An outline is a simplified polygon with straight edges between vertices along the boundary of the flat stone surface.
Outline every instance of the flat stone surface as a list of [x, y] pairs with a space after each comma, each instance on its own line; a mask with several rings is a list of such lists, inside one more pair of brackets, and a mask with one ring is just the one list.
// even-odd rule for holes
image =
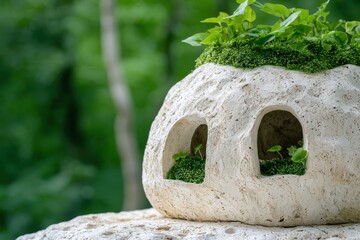
[[167, 218], [163, 216], [154, 209], [141, 210], [128, 212], [95, 214], [80, 216], [69, 221], [52, 225], [45, 229], [36, 233], [25, 235], [18, 238], [18, 240], [28, 240], [47, 239], [51, 240], [62, 239], [80, 240], [87, 239], [160, 239], [221, 239], [324, 239], [360, 239], [360, 224], [354, 224], [314, 226], [309, 227], [303, 226], [288, 228], [255, 226], [243, 224], [239, 222], [197, 222]]

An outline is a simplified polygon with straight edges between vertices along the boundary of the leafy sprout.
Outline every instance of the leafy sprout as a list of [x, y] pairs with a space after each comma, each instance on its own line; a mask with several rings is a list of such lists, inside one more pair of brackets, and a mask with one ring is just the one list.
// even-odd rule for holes
[[289, 156], [293, 156], [297, 150], [298, 148], [295, 146], [290, 146], [292, 147], [288, 148], [287, 147], [288, 153]]
[[279, 152], [283, 149], [282, 148], [280, 145], [276, 145], [274, 146], [273, 146], [268, 149], [267, 148], [267, 152], [275, 152], [279, 155], [281, 160], [283, 160], [283, 157], [281, 153]]
[[181, 159], [185, 159], [188, 155], [186, 152], [181, 152], [174, 154], [172, 157], [175, 162]]
[[289, 174], [304, 175], [306, 168], [306, 162], [308, 155], [308, 151], [303, 148], [303, 139], [297, 142], [298, 146], [292, 146], [287, 148], [288, 152], [288, 157], [284, 159], [280, 152], [282, 150], [282, 146], [278, 145], [273, 146], [266, 151], [271, 152], [276, 152], [280, 157], [280, 159], [264, 160], [260, 160], [260, 169], [262, 174], [268, 176], [279, 174]]
[[201, 144], [197, 145], [194, 149], [194, 154], [195, 154], [199, 153], [201, 160], [204, 160], [203, 155], [202, 157], [201, 149], [203, 146], [204, 145]]
[[[307, 9], [297, 8], [287, 8], [285, 5], [268, 3], [262, 4], [254, 0], [236, 0], [239, 4], [238, 8], [230, 15], [222, 11], [217, 17], [207, 18], [201, 22], [206, 23], [215, 24], [215, 26], [202, 33], [198, 33], [182, 41], [193, 46], [210, 45], [227, 43], [236, 40], [244, 40], [249, 39], [258, 45], [264, 45], [276, 39], [282, 41], [294, 42], [292, 46], [294, 50], [303, 50], [307, 47], [304, 41], [320, 41], [324, 49], [330, 49], [332, 44], [334, 44], [342, 48], [346, 48], [350, 43], [360, 47], [360, 21], [351, 21], [347, 22], [342, 20], [331, 22], [326, 19], [329, 14], [326, 10], [330, 0], [323, 2], [316, 13], [310, 14]], [[255, 7], [263, 13], [277, 17], [279, 19], [272, 25], [254, 25], [256, 18]]]
[[295, 151], [291, 157], [291, 159], [292, 161], [297, 163], [301, 163], [305, 164], [308, 154], [308, 153], [305, 149], [301, 147], [302, 148], [299, 148]]
[[303, 148], [303, 140], [299, 140], [298, 143], [299, 147], [295, 146], [291, 146], [290, 148], [287, 148], [289, 156], [291, 156], [291, 160], [296, 163], [301, 163], [305, 164], [308, 156], [308, 151]]

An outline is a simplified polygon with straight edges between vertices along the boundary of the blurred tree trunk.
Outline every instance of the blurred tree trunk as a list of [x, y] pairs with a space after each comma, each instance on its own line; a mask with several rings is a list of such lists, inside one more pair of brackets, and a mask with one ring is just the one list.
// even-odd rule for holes
[[123, 77], [119, 55], [120, 55], [120, 51], [118, 39], [117, 28], [115, 17], [115, 10], [116, 8], [114, 0], [101, 0], [101, 20], [103, 56], [105, 61], [109, 84], [110, 89], [114, 103], [116, 107], [117, 115], [115, 125], [116, 138], [118, 151], [121, 157], [121, 166], [124, 179], [124, 186], [125, 190], [123, 210], [129, 210], [138, 209], [143, 207], [144, 196], [141, 181], [141, 167], [139, 153], [137, 148], [137, 144], [132, 124], [132, 102], [128, 87], [125, 82]]
[[165, 45], [164, 43], [165, 51], [165, 80], [169, 82], [172, 80], [174, 74], [173, 57], [173, 49], [172, 49], [175, 36], [175, 32], [177, 25], [179, 17], [179, 13], [181, 5], [179, 1], [180, 0], [171, 0], [170, 5], [170, 12], [169, 17], [167, 23], [165, 37]]

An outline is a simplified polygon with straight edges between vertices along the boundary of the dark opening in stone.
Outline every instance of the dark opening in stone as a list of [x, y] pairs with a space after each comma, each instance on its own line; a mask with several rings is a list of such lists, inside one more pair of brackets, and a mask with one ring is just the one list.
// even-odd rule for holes
[[278, 145], [282, 146], [281, 154], [285, 157], [284, 158], [288, 157], [288, 153], [287, 148], [298, 145], [298, 141], [303, 139], [303, 134], [302, 127], [298, 119], [294, 115], [287, 111], [279, 110], [275, 110], [264, 115], [261, 121], [258, 131], [257, 143], [258, 151], [258, 155], [259, 159], [264, 160], [268, 160], [273, 159], [278, 157], [277, 153], [267, 152], [267, 148], [268, 149], [273, 146]]
[[[178, 146], [169, 145], [165, 153], [167, 157], [166, 163], [164, 160], [164, 168], [169, 169], [166, 174], [165, 179], [178, 180], [190, 183], [200, 184], [204, 181], [206, 164], [206, 148], [208, 132], [208, 128], [204, 121], [188, 121], [183, 120], [178, 122], [169, 135], [168, 139], [171, 139], [172, 144], [177, 142]], [[181, 123], [190, 124], [187, 128]], [[176, 126], [181, 126], [181, 129], [175, 129]], [[171, 161], [168, 160], [172, 157]], [[172, 150], [169, 149], [171, 146]]]

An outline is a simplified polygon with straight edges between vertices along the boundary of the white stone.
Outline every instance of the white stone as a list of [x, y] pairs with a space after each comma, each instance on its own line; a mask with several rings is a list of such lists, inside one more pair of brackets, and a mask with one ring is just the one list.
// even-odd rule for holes
[[[143, 164], [143, 183], [146, 194], [153, 207], [163, 214], [169, 217], [201, 221], [236, 221], [267, 226], [290, 226], [360, 222], [360, 66], [347, 65], [319, 73], [309, 74], [269, 66], [248, 70], [212, 64], [205, 64], [190, 74], [171, 89], [151, 127]], [[274, 129], [278, 129], [288, 139], [303, 136], [305, 149], [309, 151], [306, 175], [278, 175], [267, 177], [260, 175], [258, 147], [263, 153], [270, 144], [276, 145], [275, 139], [282, 140]], [[206, 124], [208, 128], [206, 148], [206, 169], [204, 183], [196, 184], [164, 179], [173, 164], [172, 155], [180, 151], [190, 152], [194, 130], [201, 124]], [[258, 130], [264, 115], [277, 110], [282, 111], [266, 119], [261, 126], [258, 140]], [[291, 113], [295, 117], [289, 118], [285, 112]], [[294, 124], [294, 119], [299, 121], [299, 125]]]
[[292, 228], [270, 227], [255, 226], [247, 225], [237, 222], [194, 222], [167, 218], [162, 216], [154, 209], [129, 212], [96, 214], [80, 216], [70, 221], [52, 225], [45, 229], [36, 233], [25, 235], [18, 238], [18, 240], [82, 240], [86, 239], [91, 240], [97, 240], [114, 239], [118, 240], [147, 239], [158, 240], [162, 239], [166, 240], [195, 239], [237, 239], [257, 240], [266, 239], [359, 239], [360, 233], [360, 224], [351, 224], [331, 226], [296, 227]]

